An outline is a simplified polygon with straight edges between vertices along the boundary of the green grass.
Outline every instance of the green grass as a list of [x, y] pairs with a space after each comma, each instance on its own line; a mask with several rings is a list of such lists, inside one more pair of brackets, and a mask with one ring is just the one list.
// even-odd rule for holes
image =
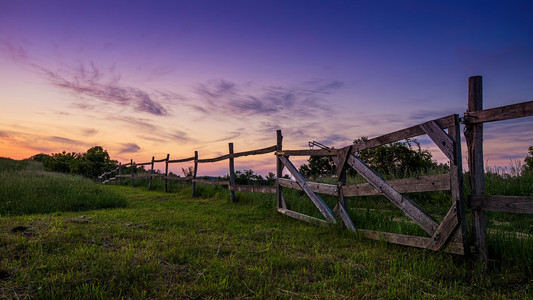
[[32, 161], [15, 161], [7, 159], [0, 159], [0, 216], [57, 212], [62, 211], [82, 211], [103, 208], [124, 207], [127, 203], [126, 198], [117, 194], [90, 180], [82, 177], [42, 171], [42, 167], [39, 163]]
[[[527, 263], [533, 256], [533, 243], [531, 239], [518, 239], [501, 229], [488, 234], [491, 259], [486, 266], [466, 257], [394, 245], [360, 238], [339, 226], [317, 226], [295, 220], [275, 212], [275, 195], [236, 192], [238, 203], [228, 203], [229, 193], [224, 187], [198, 184], [197, 197], [191, 198], [191, 185], [184, 182], [169, 182], [170, 193], [164, 193], [164, 180], [154, 179], [152, 191], [148, 191], [148, 180], [136, 180], [134, 189], [126, 179], [122, 185], [98, 186], [102, 191], [127, 200], [127, 206], [110, 209], [94, 209], [81, 212], [63, 211], [5, 216], [0, 218], [0, 298], [89, 299], [129, 298], [212, 299], [241, 298], [302, 298], [307, 299], [402, 298], [441, 298], [497, 298], [528, 299], [533, 297], [532, 285], [533, 271]], [[380, 214], [370, 207], [386, 208], [386, 201], [366, 197], [350, 204], [359, 225], [394, 230], [390, 224], [399, 222], [387, 211]], [[286, 195], [294, 208], [312, 210], [301, 203], [311, 202], [298, 191], [287, 191]], [[334, 198], [323, 198], [332, 207]], [[55, 177], [47, 175], [43, 181], [51, 181]], [[400, 228], [406, 232], [412, 231], [408, 227]]]

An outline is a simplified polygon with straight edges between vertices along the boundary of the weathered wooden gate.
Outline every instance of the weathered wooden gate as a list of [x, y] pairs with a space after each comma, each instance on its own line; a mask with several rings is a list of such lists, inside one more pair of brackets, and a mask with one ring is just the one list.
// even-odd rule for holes
[[[436, 251], [442, 250], [463, 255], [467, 253], [466, 240], [466, 209], [463, 191], [463, 183], [461, 151], [459, 115], [450, 115], [349, 146], [340, 149], [300, 150], [282, 150], [282, 133], [278, 130], [277, 157], [277, 204], [279, 212], [291, 217], [309, 222], [328, 223], [337, 223], [337, 216], [348, 229], [369, 238], [387, 241], [393, 243], [429, 249]], [[450, 173], [446, 174], [387, 181], [372, 169], [356, 155], [359, 151], [426, 134], [450, 160]], [[361, 229], [356, 229], [346, 209], [346, 196], [383, 195], [387, 198], [408, 217], [425, 231], [430, 237], [415, 236]], [[338, 185], [307, 182], [290, 160], [290, 156], [332, 156], [337, 166]], [[438, 190], [451, 190], [452, 204], [444, 218], [439, 222], [403, 193], [424, 192]], [[283, 196], [283, 187], [303, 190], [326, 220], [311, 217], [288, 209]], [[346, 168], [354, 168], [369, 184], [346, 185]], [[316, 193], [338, 196], [337, 205], [331, 210]], [[296, 180], [281, 179], [284, 167]]]

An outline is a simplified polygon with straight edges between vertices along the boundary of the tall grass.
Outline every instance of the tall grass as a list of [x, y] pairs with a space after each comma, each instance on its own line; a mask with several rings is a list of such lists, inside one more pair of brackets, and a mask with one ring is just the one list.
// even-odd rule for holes
[[48, 213], [62, 211], [79, 211], [106, 208], [125, 207], [127, 203], [125, 198], [88, 179], [82, 177], [42, 171], [42, 167], [39, 163], [32, 161], [15, 161], [3, 158], [0, 162], [0, 216], [25, 214]]

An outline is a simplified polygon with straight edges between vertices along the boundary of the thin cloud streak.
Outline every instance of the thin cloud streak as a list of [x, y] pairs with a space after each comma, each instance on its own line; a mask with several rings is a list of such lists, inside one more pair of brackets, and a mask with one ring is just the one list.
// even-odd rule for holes
[[[128, 86], [124, 86], [119, 84], [121, 77], [111, 68], [106, 75], [91, 61], [88, 66], [81, 64], [69, 72], [61, 71], [54, 71], [42, 66], [35, 66], [40, 70], [42, 75], [54, 86], [60, 88], [80, 97], [87, 98], [97, 99], [106, 103], [116, 104], [122, 106], [130, 107], [136, 111], [147, 113], [158, 116], [165, 116], [169, 115], [169, 111], [156, 99], [157, 95], [149, 93], [139, 88]], [[111, 77], [106, 82], [105, 77]], [[86, 103], [81, 104], [87, 107]]]

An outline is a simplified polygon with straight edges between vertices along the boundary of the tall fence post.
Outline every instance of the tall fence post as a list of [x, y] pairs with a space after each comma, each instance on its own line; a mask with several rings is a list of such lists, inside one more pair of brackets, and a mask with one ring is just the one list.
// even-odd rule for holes
[[[485, 192], [484, 177], [483, 142], [483, 123], [473, 124], [466, 123], [465, 134], [468, 150], [468, 162], [470, 175], [471, 195], [484, 195]], [[485, 212], [481, 209], [472, 209], [472, 221], [474, 245], [477, 249], [480, 260], [486, 260], [488, 255], [486, 241], [486, 223]], [[469, 78], [468, 89], [468, 109], [467, 113], [477, 111], [483, 110], [482, 81], [482, 76], [473, 76]]]
[[[287, 208], [284, 206], [286, 206], [284, 201], [282, 192], [282, 188], [278, 180], [276, 184], [277, 186], [276, 194], [277, 198], [277, 208]], [[282, 178], [283, 164], [280, 159], [276, 156], [276, 165], [277, 169], [276, 174], [277, 179], [278, 179]], [[283, 138], [281, 130], [277, 130], [277, 139], [276, 150], [277, 152], [282, 151], [282, 142]]]
[[171, 154], [167, 154], [167, 156], [165, 162], [165, 193], [169, 192], [168, 191], [168, 173], [169, 159], [169, 155]]
[[131, 161], [130, 167], [131, 165], [131, 175], [132, 187], [134, 187], [134, 173], [135, 167], [133, 161], [133, 159], [131, 159], [130, 163]]
[[153, 155], [151, 162], [150, 176], [148, 190], [151, 190], [152, 185], [153, 177], [152, 178], [154, 167], [154, 161], [155, 157]]
[[196, 187], [196, 183], [195, 181], [197, 176], [198, 160], [198, 151], [195, 151], [194, 160], [194, 168], [192, 178], [192, 195], [190, 196], [194, 197], [195, 195]]
[[232, 203], [236, 202], [235, 195], [235, 191], [231, 190], [231, 189], [235, 184], [235, 178], [234, 159], [234, 148], [233, 143], [228, 143], [229, 149], [229, 164], [230, 180], [229, 184], [230, 196], [230, 200]]

